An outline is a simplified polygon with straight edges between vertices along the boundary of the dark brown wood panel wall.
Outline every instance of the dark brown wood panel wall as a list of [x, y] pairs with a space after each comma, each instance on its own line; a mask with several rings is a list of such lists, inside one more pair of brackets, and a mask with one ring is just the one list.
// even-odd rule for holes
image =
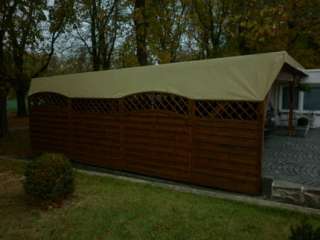
[[66, 134], [68, 134], [70, 130], [68, 126], [69, 123], [68, 118], [68, 107], [57, 107], [51, 106], [46, 108], [38, 107], [33, 108], [30, 115], [30, 134], [31, 138], [32, 148], [35, 152], [40, 152], [48, 150], [56, 152], [66, 152], [68, 143], [68, 139], [66, 139]]
[[175, 114], [162, 114], [155, 112], [150, 112], [146, 113], [132, 113], [124, 116], [123, 127], [123, 144], [124, 158], [126, 162], [126, 169], [129, 171], [141, 173], [148, 175], [159, 176], [175, 180], [182, 180], [187, 181], [189, 178], [189, 155], [190, 149], [187, 119]]
[[229, 121], [225, 120], [216, 121], [212, 120], [198, 120], [193, 123], [192, 134], [192, 143], [191, 178], [194, 183], [222, 188], [239, 192], [256, 193], [260, 191], [260, 166], [259, 161], [261, 161], [260, 154], [261, 135], [257, 120], [248, 122], [236, 120]]
[[71, 112], [70, 121], [71, 122], [70, 129], [70, 143], [69, 154], [70, 158], [77, 160], [84, 163], [108, 167], [115, 169], [123, 169], [124, 165], [124, 162], [120, 154], [121, 150], [120, 135], [120, 124], [119, 119], [115, 116], [109, 116], [105, 114], [93, 113], [83, 113]]
[[[261, 164], [263, 144], [264, 109], [264, 103], [233, 103], [199, 102], [167, 96], [163, 101], [159, 101], [159, 95], [137, 96], [124, 100], [119, 101], [103, 99], [98, 100], [70, 99], [57, 95], [46, 97], [41, 95], [30, 96], [31, 108], [30, 125], [32, 146], [35, 152], [49, 151], [62, 152], [72, 159], [83, 163], [154, 176], [239, 192], [257, 194], [261, 192]], [[155, 100], [162, 103], [157, 105], [151, 102]], [[55, 104], [41, 104], [51, 102]]]

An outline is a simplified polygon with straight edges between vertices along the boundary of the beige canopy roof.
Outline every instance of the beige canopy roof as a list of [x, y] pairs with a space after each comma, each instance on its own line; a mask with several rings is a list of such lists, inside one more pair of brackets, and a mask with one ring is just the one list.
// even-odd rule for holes
[[232, 57], [167, 64], [129, 68], [117, 70], [111, 70], [54, 76], [50, 77], [36, 78], [32, 80], [29, 95], [40, 92], [54, 92], [70, 97], [93, 98], [118, 98], [136, 93], [153, 91], [170, 93], [179, 95], [193, 99], [206, 100], [235, 100], [262, 101], [265, 97], [284, 65], [288, 66], [298, 74], [303, 67], [285, 52], [270, 53]]

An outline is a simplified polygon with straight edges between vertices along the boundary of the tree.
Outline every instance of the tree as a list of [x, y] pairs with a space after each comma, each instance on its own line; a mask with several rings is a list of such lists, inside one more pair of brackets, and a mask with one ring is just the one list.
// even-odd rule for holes
[[177, 62], [177, 55], [180, 48], [183, 34], [186, 32], [186, 28], [188, 23], [187, 17], [187, 13], [189, 9], [187, 3], [182, 0], [177, 1], [175, 0], [155, 0], [149, 8], [150, 14], [149, 23], [150, 21], [148, 40], [150, 48], [152, 52], [158, 59], [160, 63]]
[[240, 55], [260, 52], [275, 51], [286, 49], [281, 37], [281, 33], [286, 25], [284, 21], [286, 13], [282, 4], [278, 1], [250, 0], [243, 2], [245, 1], [234, 2], [231, 11], [233, 15], [229, 18], [226, 37], [229, 44], [228, 49], [235, 53], [242, 54]]
[[244, 54], [273, 51], [286, 50], [306, 67], [315, 67], [320, 66], [320, 61], [317, 57], [320, 52], [320, 42], [318, 33], [320, 29], [320, 15], [318, 14], [320, 10], [320, 2], [316, 0], [284, 0], [276, 1], [254, 0], [248, 1], [238, 1], [233, 4], [232, 13], [232, 17], [228, 20], [226, 39], [231, 50], [237, 54]]
[[72, 51], [72, 54], [65, 56], [53, 56], [47, 69], [45, 73], [46, 76], [58, 75], [74, 73], [86, 72], [91, 71], [92, 67], [91, 60], [86, 48], [85, 47], [81, 47]]
[[94, 71], [102, 69], [108, 69], [111, 67], [112, 59], [114, 52], [116, 41], [121, 31], [120, 23], [123, 19], [121, 1], [117, 0], [108, 1], [104, 0], [84, 0], [76, 6], [77, 18], [75, 28], [80, 39], [86, 47], [92, 59], [92, 68]]
[[192, 27], [191, 29], [194, 33], [195, 38], [198, 43], [199, 47], [200, 58], [208, 58], [212, 57], [221, 56], [224, 48], [226, 44], [225, 39], [225, 26], [228, 24], [230, 15], [230, 7], [233, 2], [229, 0], [206, 0], [202, 1], [198, 0], [192, 0], [192, 9], [190, 17], [192, 21]]
[[[25, 116], [27, 113], [25, 100], [31, 78], [39, 76], [47, 67], [54, 52], [54, 44], [62, 32], [69, 16], [70, 3], [73, 3], [69, 0], [63, 0], [55, 1], [55, 5], [54, 8], [50, 8], [45, 0], [35, 0], [31, 1], [19, 0], [12, 0], [14, 1], [9, 1], [7, 6], [13, 14], [8, 18], [7, 25], [7, 40], [9, 44], [8, 52], [10, 56], [9, 67], [12, 71], [5, 73], [16, 93], [17, 101], [17, 116]], [[43, 57], [39, 68], [26, 69], [26, 61], [31, 59], [36, 55], [38, 63], [39, 61], [39, 54]], [[45, 36], [49, 35], [49, 43], [47, 48], [42, 49], [45, 44], [48, 40]], [[42, 29], [42, 27], [46, 27], [46, 25], [49, 25], [49, 29]], [[46, 15], [46, 12], [51, 14]]]
[[133, 34], [129, 34], [117, 49], [116, 54], [116, 56], [113, 63], [115, 68], [123, 68], [128, 67], [139, 66], [140, 65], [137, 58], [136, 53], [136, 45], [131, 43], [135, 42], [135, 37]]
[[7, 62], [7, 48], [8, 48], [6, 36], [8, 32], [8, 21], [13, 14], [14, 4], [10, 6], [8, 0], [4, 0], [0, 2], [0, 60], [0, 138], [6, 135], [8, 130], [7, 111], [7, 97], [9, 89], [9, 81], [8, 77], [6, 73], [7, 71], [5, 63]]
[[134, 10], [133, 15], [134, 25], [136, 40], [136, 52], [139, 64], [142, 65], [148, 65], [148, 55], [147, 46], [148, 26], [149, 28], [148, 19], [148, 8], [146, 0], [135, 0], [134, 3]]
[[320, 39], [319, 35], [320, 27], [320, 17], [319, 13], [320, 9], [320, 2], [317, 0], [289, 0], [284, 1], [283, 6], [286, 12], [285, 27], [283, 31], [282, 38], [286, 44], [287, 51], [291, 54], [297, 59], [305, 66], [311, 68], [320, 67], [320, 61], [319, 57], [320, 51]]

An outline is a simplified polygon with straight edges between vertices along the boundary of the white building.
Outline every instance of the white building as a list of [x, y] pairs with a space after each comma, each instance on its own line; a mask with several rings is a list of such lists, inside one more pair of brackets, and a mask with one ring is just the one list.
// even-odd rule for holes
[[[293, 97], [294, 99], [294, 123], [300, 116], [305, 116], [309, 118], [311, 122], [311, 127], [314, 128], [320, 127], [320, 69], [316, 69], [312, 70], [306, 70], [304, 71], [308, 76], [303, 79], [301, 83], [310, 86], [310, 91], [299, 91], [297, 87]], [[288, 84], [279, 82], [273, 86], [273, 90], [271, 92], [271, 99], [272, 106], [274, 110], [275, 120], [276, 124], [280, 126], [288, 126]], [[283, 77], [285, 80], [286, 76], [281, 76], [281, 75], [277, 78], [281, 79]]]

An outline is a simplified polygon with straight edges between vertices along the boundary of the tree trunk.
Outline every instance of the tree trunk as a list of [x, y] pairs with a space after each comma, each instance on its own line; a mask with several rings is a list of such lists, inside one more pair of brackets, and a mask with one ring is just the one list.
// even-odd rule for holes
[[137, 0], [135, 1], [134, 12], [134, 19], [136, 38], [136, 45], [137, 55], [138, 61], [140, 65], [147, 65], [148, 63], [147, 45], [146, 40], [147, 36], [147, 32], [146, 11], [146, 7], [145, 0]]
[[23, 117], [27, 116], [26, 99], [26, 91], [20, 90], [16, 90], [17, 107], [17, 116], [19, 117]]
[[92, 66], [94, 71], [98, 71], [100, 67], [100, 63], [98, 53], [97, 39], [96, 32], [96, 25], [97, 11], [96, 0], [92, 0], [91, 3], [91, 21], [90, 26], [91, 34], [92, 52]]
[[8, 131], [7, 108], [7, 94], [0, 92], [0, 138], [5, 137]]

